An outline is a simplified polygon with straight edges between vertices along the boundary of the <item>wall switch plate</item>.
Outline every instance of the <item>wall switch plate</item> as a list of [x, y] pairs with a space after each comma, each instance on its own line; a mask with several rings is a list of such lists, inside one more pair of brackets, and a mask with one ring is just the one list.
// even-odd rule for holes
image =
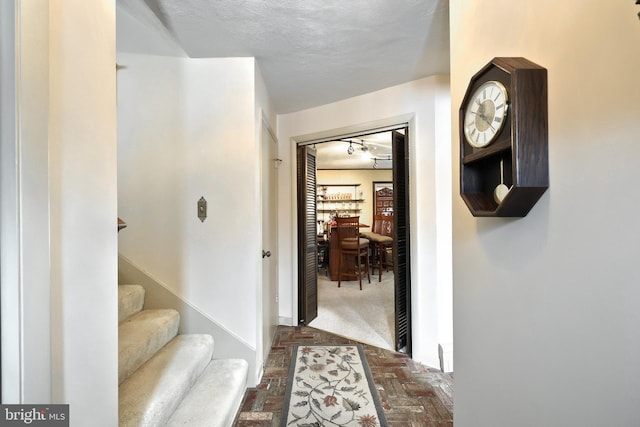
[[206, 198], [205, 200], [203, 196], [198, 200], [197, 205], [197, 211], [198, 217], [203, 223], [207, 216], [207, 203]]

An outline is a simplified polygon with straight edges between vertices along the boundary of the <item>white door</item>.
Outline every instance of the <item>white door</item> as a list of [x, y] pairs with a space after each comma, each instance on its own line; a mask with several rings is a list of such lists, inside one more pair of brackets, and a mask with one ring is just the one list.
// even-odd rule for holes
[[278, 252], [277, 243], [277, 177], [276, 170], [278, 165], [277, 154], [277, 143], [267, 125], [263, 122], [262, 133], [262, 255], [262, 339], [263, 362], [266, 360], [279, 318], [278, 302], [277, 257]]

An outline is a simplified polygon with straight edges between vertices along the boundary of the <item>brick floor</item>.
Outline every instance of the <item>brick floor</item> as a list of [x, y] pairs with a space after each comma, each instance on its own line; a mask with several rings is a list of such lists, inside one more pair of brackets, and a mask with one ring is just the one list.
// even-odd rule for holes
[[[393, 427], [453, 427], [453, 376], [415, 362], [405, 355], [363, 344], [365, 354], [389, 424]], [[293, 327], [279, 326], [265, 368], [262, 380], [255, 388], [248, 388], [234, 424], [237, 427], [279, 427], [293, 345], [302, 345], [348, 344], [357, 342], [310, 327]]]

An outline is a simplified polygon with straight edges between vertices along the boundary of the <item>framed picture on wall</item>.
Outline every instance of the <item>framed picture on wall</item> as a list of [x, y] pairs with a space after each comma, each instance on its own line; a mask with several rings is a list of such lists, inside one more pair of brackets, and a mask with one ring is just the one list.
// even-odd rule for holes
[[381, 181], [373, 181], [373, 193], [374, 215], [393, 215], [393, 182]]

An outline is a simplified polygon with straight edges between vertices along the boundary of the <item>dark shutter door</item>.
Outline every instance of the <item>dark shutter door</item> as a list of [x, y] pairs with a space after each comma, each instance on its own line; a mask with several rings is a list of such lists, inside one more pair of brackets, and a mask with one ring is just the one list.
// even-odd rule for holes
[[393, 130], [392, 134], [394, 198], [394, 251], [395, 297], [395, 312], [396, 316], [395, 327], [395, 340], [396, 350], [405, 352], [411, 356], [411, 320], [410, 269], [409, 220], [409, 187], [408, 164], [409, 157], [408, 146], [405, 135]]
[[298, 275], [299, 303], [298, 308], [299, 316], [299, 324], [307, 325], [317, 317], [318, 306], [317, 297], [317, 236], [316, 185], [316, 153], [313, 148], [306, 146], [300, 146], [297, 151], [298, 214], [299, 245], [298, 252]]

